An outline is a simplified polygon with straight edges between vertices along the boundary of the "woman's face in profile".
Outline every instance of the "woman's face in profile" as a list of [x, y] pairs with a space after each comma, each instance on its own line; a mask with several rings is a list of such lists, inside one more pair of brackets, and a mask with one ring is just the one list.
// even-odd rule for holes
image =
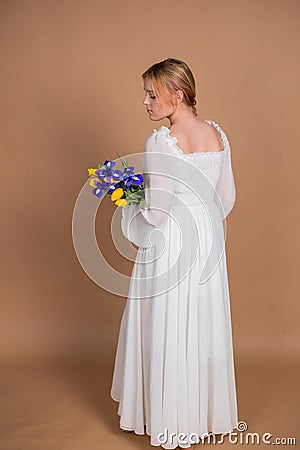
[[170, 115], [175, 111], [173, 106], [167, 103], [160, 95], [158, 99], [158, 94], [154, 91], [153, 87], [149, 79], [146, 77], [144, 80], [144, 85], [145, 97], [143, 102], [146, 107], [146, 110], [151, 120], [158, 121]]

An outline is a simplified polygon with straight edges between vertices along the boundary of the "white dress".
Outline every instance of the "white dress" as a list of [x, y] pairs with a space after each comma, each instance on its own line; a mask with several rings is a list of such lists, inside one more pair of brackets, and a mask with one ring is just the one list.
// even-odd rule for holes
[[[231, 165], [230, 148], [227, 136], [218, 124], [211, 120], [205, 120], [219, 131], [224, 145], [223, 151], [185, 154], [177, 145], [177, 138], [170, 136], [168, 127], [162, 126], [148, 137], [145, 146], [143, 168], [145, 176], [146, 200], [147, 210], [142, 212], [137, 204], [122, 208], [122, 233], [132, 242], [139, 246], [132, 272], [128, 296], [121, 320], [111, 390], [111, 398], [119, 403], [120, 428], [133, 431], [137, 434], [149, 434], [151, 445], [165, 448], [190, 447], [196, 435], [200, 438], [210, 433], [228, 433], [237, 427], [238, 421], [231, 324], [230, 303], [223, 222], [235, 203], [235, 188]], [[175, 172], [174, 178], [159, 177], [151, 174], [153, 168], [167, 170], [171, 165]], [[163, 197], [163, 190], [171, 194]], [[167, 157], [165, 167], [162, 160]]]

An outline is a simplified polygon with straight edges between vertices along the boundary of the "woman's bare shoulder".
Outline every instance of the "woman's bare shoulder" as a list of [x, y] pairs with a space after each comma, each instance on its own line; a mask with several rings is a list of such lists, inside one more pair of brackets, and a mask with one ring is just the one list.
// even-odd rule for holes
[[185, 153], [200, 152], [214, 152], [223, 150], [223, 142], [220, 134], [217, 129], [213, 125], [206, 122], [198, 118], [196, 120], [188, 124], [183, 127], [176, 124], [170, 127], [170, 135], [176, 137], [178, 141], [178, 145]]

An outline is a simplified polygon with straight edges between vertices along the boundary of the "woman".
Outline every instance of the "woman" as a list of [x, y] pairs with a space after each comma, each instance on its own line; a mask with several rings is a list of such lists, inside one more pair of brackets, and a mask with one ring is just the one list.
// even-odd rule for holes
[[169, 58], [150, 67], [143, 75], [145, 95], [144, 104], [151, 121], [170, 119], [170, 128], [162, 126], [147, 138], [144, 150], [143, 169], [145, 176], [145, 189], [146, 209], [142, 211], [137, 204], [122, 208], [122, 231], [124, 236], [139, 247], [133, 268], [128, 296], [121, 321], [110, 397], [119, 402], [120, 428], [142, 434], [147, 433], [151, 438], [151, 445], [167, 448], [188, 447], [210, 433], [228, 433], [238, 426], [232, 339], [229, 293], [223, 223], [235, 203], [235, 187], [228, 139], [219, 125], [211, 120], [201, 120], [197, 117], [194, 78], [189, 67], [181, 60]]

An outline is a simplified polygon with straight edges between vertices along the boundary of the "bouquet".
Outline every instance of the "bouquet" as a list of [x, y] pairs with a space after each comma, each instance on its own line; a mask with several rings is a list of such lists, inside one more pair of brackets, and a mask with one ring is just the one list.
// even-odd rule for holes
[[88, 168], [88, 174], [92, 179], [88, 182], [93, 188], [92, 193], [99, 198], [103, 195], [109, 194], [112, 201], [118, 206], [124, 207], [133, 204], [140, 204], [141, 209], [145, 210], [145, 202], [144, 179], [143, 174], [134, 174], [134, 166], [129, 166], [127, 160], [116, 152], [117, 156], [121, 161], [124, 169], [123, 173], [121, 170], [115, 170], [112, 168], [116, 165], [116, 161], [107, 160], [102, 164], [98, 164], [98, 169], [94, 168]]

